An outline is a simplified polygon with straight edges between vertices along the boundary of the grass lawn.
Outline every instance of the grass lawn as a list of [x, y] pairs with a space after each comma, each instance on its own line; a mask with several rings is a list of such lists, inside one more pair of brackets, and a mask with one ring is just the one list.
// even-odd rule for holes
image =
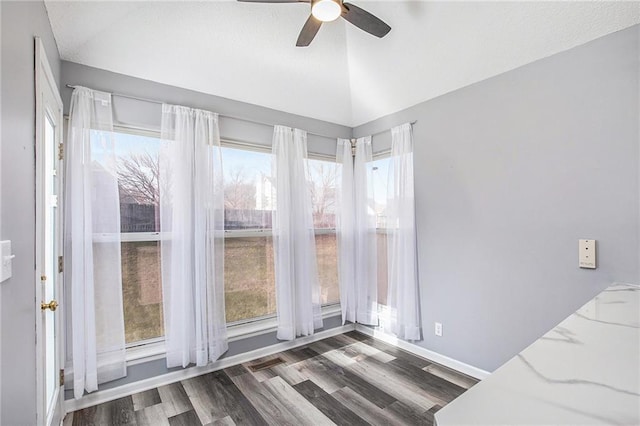
[[[271, 237], [227, 238], [225, 242], [225, 305], [227, 323], [276, 313], [274, 258]], [[159, 242], [124, 242], [122, 246], [123, 293], [126, 342], [133, 342], [163, 336], [162, 298]], [[338, 302], [339, 298], [335, 234], [316, 235], [317, 261], [321, 292], [322, 303]]]

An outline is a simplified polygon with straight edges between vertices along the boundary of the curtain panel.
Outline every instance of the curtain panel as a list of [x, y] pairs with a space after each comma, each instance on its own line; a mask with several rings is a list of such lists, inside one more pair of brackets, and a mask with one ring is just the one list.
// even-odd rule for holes
[[163, 305], [167, 367], [185, 367], [192, 363], [201, 366], [217, 359], [228, 349], [226, 329], [224, 298], [224, 216], [222, 163], [217, 113], [178, 106], [163, 104], [162, 111], [159, 185], [160, 189], [160, 223], [161, 241]]
[[336, 230], [338, 249], [338, 274], [340, 290], [340, 299], [342, 314], [342, 325], [347, 321], [356, 323], [356, 306], [357, 300], [356, 296], [355, 253], [355, 228], [356, 224], [354, 212], [355, 208], [354, 183], [354, 165], [351, 141], [347, 139], [338, 139], [336, 161], [340, 166], [341, 174], [336, 183], [337, 204], [336, 213]]
[[276, 296], [278, 325], [277, 338], [283, 340], [291, 340], [298, 336], [312, 335], [315, 329], [322, 327], [321, 304], [316, 258], [315, 236], [312, 213], [312, 206], [307, 163], [307, 135], [305, 131], [282, 126], [274, 126], [272, 176], [276, 209], [272, 217], [273, 242], [275, 262]]
[[337, 162], [342, 165], [342, 174], [338, 190], [337, 230], [339, 253], [339, 275], [343, 323], [347, 321], [370, 325], [378, 325], [376, 216], [371, 173], [372, 151], [371, 136], [356, 139], [353, 151], [350, 140], [338, 139]]
[[126, 373], [124, 319], [122, 296], [121, 248], [120, 243], [120, 209], [113, 130], [111, 95], [77, 86], [73, 91], [70, 109], [65, 160], [65, 194], [64, 227], [65, 281], [67, 304], [67, 329], [69, 333], [67, 356], [67, 366], [72, 373], [75, 399], [81, 398], [84, 393], [97, 390], [98, 384], [124, 377]]
[[415, 216], [413, 157], [413, 141], [412, 126], [408, 123], [391, 129], [392, 137], [391, 160], [388, 181], [388, 211], [387, 215], [388, 241], [388, 298], [387, 303], [389, 316], [385, 321], [387, 329], [400, 338], [407, 340], [420, 340], [420, 321]]

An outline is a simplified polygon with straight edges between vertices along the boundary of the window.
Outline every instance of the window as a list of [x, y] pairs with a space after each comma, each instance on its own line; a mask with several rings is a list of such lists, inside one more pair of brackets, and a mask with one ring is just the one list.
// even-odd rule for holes
[[[239, 323], [276, 315], [274, 256], [272, 238], [272, 212], [275, 207], [272, 197], [271, 170], [271, 153], [229, 145], [222, 147], [224, 180], [225, 230], [224, 270], [226, 315], [227, 323]], [[126, 343], [130, 346], [161, 340], [164, 336], [161, 273], [158, 181], [160, 141], [157, 137], [126, 133], [115, 133], [121, 216], [123, 295]], [[339, 291], [337, 265], [337, 249], [335, 229], [335, 189], [338, 167], [335, 162], [314, 159], [309, 161], [310, 188], [313, 200], [313, 215], [316, 238], [317, 258], [322, 304], [339, 303]]]
[[[225, 297], [227, 323], [233, 323], [276, 314], [274, 255], [272, 239], [272, 212], [275, 207], [272, 195], [271, 164], [272, 157], [270, 153], [225, 146], [222, 150], [225, 184]], [[310, 190], [312, 194], [318, 268], [322, 303], [327, 304], [339, 302], [339, 292], [337, 266], [337, 247], [335, 231], [335, 189], [337, 170], [336, 162], [309, 160]]]
[[272, 226], [271, 214], [274, 208], [272, 197], [271, 164], [271, 154], [266, 152], [249, 151], [225, 146], [222, 150], [224, 181], [225, 226], [225, 247], [224, 270], [226, 319], [228, 323], [239, 322], [276, 314], [274, 256], [271, 230]]
[[315, 232], [317, 262], [322, 304], [340, 303], [338, 273], [336, 227], [336, 182], [338, 175], [338, 165], [334, 162], [310, 159], [308, 163], [309, 167], [310, 187], [312, 198], [312, 207]]
[[115, 133], [115, 138], [121, 219], [122, 280], [125, 329], [125, 337], [127, 344], [163, 337], [162, 287], [161, 282], [158, 188], [158, 176], [160, 141], [158, 138], [122, 133]]
[[390, 162], [390, 157], [376, 159], [369, 164], [371, 184], [373, 195], [376, 218], [377, 246], [377, 272], [378, 294], [378, 303], [381, 305], [387, 305], [388, 284], [387, 273], [388, 264], [387, 253], [387, 242], [386, 219], [388, 174]]

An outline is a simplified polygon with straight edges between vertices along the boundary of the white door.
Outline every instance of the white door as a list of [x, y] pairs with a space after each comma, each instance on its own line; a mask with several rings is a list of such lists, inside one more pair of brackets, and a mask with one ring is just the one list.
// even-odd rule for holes
[[36, 303], [36, 325], [37, 421], [38, 425], [59, 425], [64, 413], [62, 408], [63, 398], [61, 360], [63, 360], [62, 329], [62, 309], [57, 306], [62, 297], [61, 241], [62, 237], [61, 226], [62, 210], [61, 201], [62, 175], [61, 147], [63, 130], [62, 101], [45, 54], [41, 39], [35, 37], [36, 73], [35, 81], [36, 91]]

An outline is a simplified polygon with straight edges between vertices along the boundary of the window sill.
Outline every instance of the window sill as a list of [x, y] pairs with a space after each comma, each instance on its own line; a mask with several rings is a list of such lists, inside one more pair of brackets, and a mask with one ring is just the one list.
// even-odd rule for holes
[[[240, 340], [251, 337], [276, 331], [277, 329], [277, 317], [271, 317], [248, 323], [232, 325], [227, 328], [227, 334], [229, 342]], [[328, 305], [322, 307], [322, 319], [334, 316], [341, 313], [341, 308], [339, 303]]]
[[132, 347], [126, 349], [126, 362], [127, 366], [135, 365], [155, 360], [164, 358], [166, 351], [164, 341], [164, 339], [160, 341]]
[[228, 341], [231, 342], [271, 332], [277, 329], [277, 316], [272, 316], [263, 319], [241, 324], [231, 325], [227, 327], [227, 333]]
[[[227, 333], [228, 341], [231, 342], [248, 338], [276, 331], [277, 329], [277, 318], [274, 316], [251, 322], [241, 324], [231, 325], [227, 327]], [[126, 358], [127, 366], [131, 366], [148, 362], [164, 358], [166, 352], [163, 340], [126, 348]], [[339, 303], [322, 306], [322, 315], [323, 319], [335, 316], [341, 314], [341, 307]]]

